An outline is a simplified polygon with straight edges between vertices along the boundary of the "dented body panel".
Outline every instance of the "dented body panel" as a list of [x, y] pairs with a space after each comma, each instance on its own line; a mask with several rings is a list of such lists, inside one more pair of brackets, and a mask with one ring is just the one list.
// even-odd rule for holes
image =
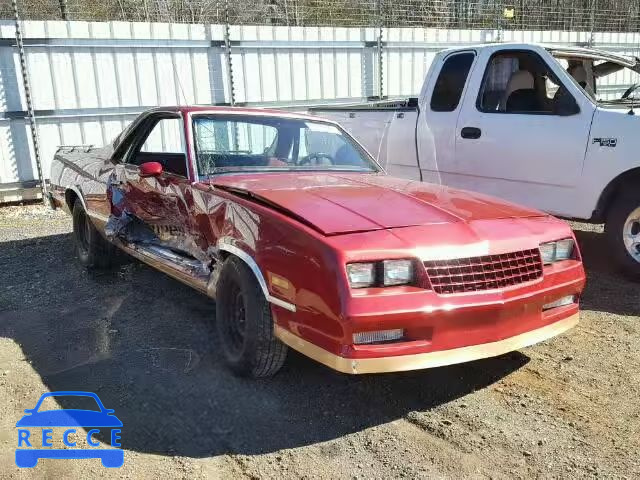
[[[451, 294], [435, 292], [426, 269], [429, 262], [497, 256], [526, 251], [537, 252], [541, 243], [574, 237], [567, 224], [545, 214], [479, 194], [389, 177], [382, 172], [261, 172], [197, 176], [193, 142], [193, 115], [243, 115], [244, 109], [175, 107], [148, 111], [110, 145], [101, 149], [59, 150], [52, 165], [52, 192], [54, 204], [70, 209], [75, 201], [82, 201], [95, 226], [113, 243], [141, 260], [215, 298], [221, 263], [233, 254], [249, 265], [272, 308], [276, 335], [289, 346], [333, 368], [348, 373], [366, 373], [430, 367], [496, 355], [549, 338], [573, 326], [577, 320], [579, 297], [586, 279], [577, 247], [572, 259], [541, 267], [540, 277], [512, 285]], [[183, 124], [182, 137], [185, 144], [186, 177], [167, 172], [155, 177], [141, 177], [138, 167], [122, 161], [122, 153], [148, 116], [175, 114]], [[409, 285], [351, 289], [346, 269], [348, 263], [411, 258], [415, 267], [415, 279]], [[355, 345], [353, 333], [394, 329], [405, 330], [402, 340], [390, 343]], [[544, 305], [574, 294], [574, 303], [545, 311]], [[251, 114], [288, 118], [288, 112], [247, 110]]]

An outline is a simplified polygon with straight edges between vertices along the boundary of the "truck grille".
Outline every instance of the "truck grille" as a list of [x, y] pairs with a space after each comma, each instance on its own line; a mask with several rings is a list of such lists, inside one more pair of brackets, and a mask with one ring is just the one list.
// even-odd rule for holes
[[531, 249], [517, 252], [459, 259], [428, 261], [424, 262], [431, 285], [435, 292], [441, 294], [449, 294], [480, 291], [517, 285], [530, 281], [538, 279], [542, 276], [543, 270], [539, 249]]

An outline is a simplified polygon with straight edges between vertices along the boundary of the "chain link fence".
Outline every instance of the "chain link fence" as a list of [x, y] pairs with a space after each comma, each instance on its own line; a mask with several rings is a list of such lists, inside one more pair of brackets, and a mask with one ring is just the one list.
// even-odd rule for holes
[[[636, 0], [520, 0], [512, 2], [493, 0], [228, 0], [18, 0], [19, 15], [26, 20], [65, 20], [104, 21], [114, 20], [127, 21], [251, 25], [376, 27], [420, 27], [474, 29], [591, 31], [640, 32], [640, 2]], [[11, 0], [0, 0], [0, 18], [12, 18]]]

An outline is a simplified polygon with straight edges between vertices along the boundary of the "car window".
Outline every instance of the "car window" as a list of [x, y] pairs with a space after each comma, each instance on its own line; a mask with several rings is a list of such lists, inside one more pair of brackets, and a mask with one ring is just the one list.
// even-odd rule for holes
[[552, 114], [556, 111], [555, 107], [560, 102], [566, 102], [566, 96], [571, 95], [540, 56], [530, 51], [509, 51], [495, 53], [488, 63], [480, 90], [477, 104], [480, 111], [489, 113]]
[[198, 171], [201, 176], [239, 171], [320, 170], [376, 171], [379, 170], [368, 154], [338, 127], [327, 122], [294, 118], [259, 116], [243, 116], [241, 121], [237, 116], [227, 115], [206, 116], [202, 115], [194, 118], [194, 136]]
[[[162, 164], [164, 172], [184, 177], [187, 177], [187, 159], [183, 141], [182, 131], [183, 125], [181, 118], [162, 118], [158, 120], [150, 120], [153, 125], [141, 144], [139, 140], [131, 146], [130, 152], [127, 156], [127, 163], [140, 166], [142, 163], [151, 162], [157, 162]], [[139, 128], [146, 129], [150, 128], [148, 123]]]
[[183, 153], [182, 134], [181, 132], [182, 123], [179, 118], [166, 118], [158, 121], [155, 125], [142, 146], [140, 152]]
[[475, 56], [473, 52], [469, 52], [449, 56], [444, 63], [435, 84], [430, 104], [432, 110], [438, 112], [450, 112], [456, 110], [460, 100], [468, 75]]

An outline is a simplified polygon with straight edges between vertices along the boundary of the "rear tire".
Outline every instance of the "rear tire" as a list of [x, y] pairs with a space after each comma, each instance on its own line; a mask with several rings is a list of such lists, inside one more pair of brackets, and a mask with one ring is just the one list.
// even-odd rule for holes
[[605, 233], [614, 258], [625, 274], [636, 280], [640, 280], [640, 194], [633, 192], [623, 192], [618, 196], [609, 210], [605, 227]]
[[271, 376], [278, 372], [286, 360], [287, 346], [275, 337], [271, 309], [253, 273], [241, 259], [231, 256], [223, 264], [217, 289], [216, 300], [216, 326], [225, 362], [234, 373], [240, 376], [257, 378]]
[[81, 264], [88, 269], [100, 269], [112, 267], [119, 262], [120, 256], [116, 247], [111, 244], [101, 235], [93, 224], [80, 201], [75, 201], [72, 211], [73, 221], [73, 231], [76, 253]]

